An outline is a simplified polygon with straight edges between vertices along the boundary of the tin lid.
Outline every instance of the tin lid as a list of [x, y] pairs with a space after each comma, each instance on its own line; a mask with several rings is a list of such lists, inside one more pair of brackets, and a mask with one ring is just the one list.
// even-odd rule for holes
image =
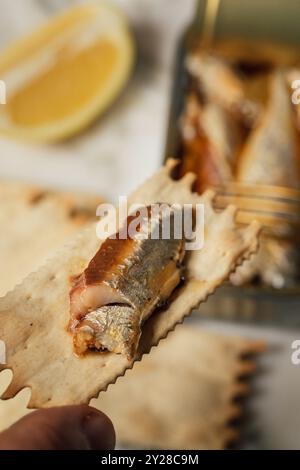
[[300, 0], [207, 0], [197, 0], [196, 12], [194, 22], [194, 26], [207, 42], [218, 41], [224, 39], [237, 39], [274, 42], [295, 45], [300, 43]]

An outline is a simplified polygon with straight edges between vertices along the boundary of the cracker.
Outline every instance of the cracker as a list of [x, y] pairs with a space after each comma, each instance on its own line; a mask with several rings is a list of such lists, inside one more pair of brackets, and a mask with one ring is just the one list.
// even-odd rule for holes
[[0, 226], [1, 230], [0, 249], [0, 295], [4, 295], [9, 290], [19, 283], [31, 272], [37, 269], [46, 259], [49, 254], [54, 251], [72, 235], [88, 222], [95, 219], [97, 205], [101, 202], [101, 198], [77, 193], [67, 193], [50, 191], [20, 183], [0, 181]]
[[[255, 372], [256, 366], [252, 355], [260, 352], [265, 348], [263, 343], [213, 333], [190, 327], [183, 326], [173, 333], [147, 356], [105, 393], [101, 393], [98, 399], [93, 399], [90, 404], [108, 414], [114, 423], [117, 432], [118, 444], [129, 446], [177, 448], [205, 448], [223, 449], [233, 438], [238, 436], [238, 428], [231, 425], [230, 420], [243, 413], [243, 405], [232, 404], [234, 399], [249, 392], [248, 384], [240, 381], [239, 376], [247, 377]], [[26, 406], [30, 396], [29, 388], [18, 393], [16, 397], [5, 401], [0, 401], [0, 430], [5, 429], [30, 411]], [[11, 372], [6, 371], [2, 373], [8, 385]], [[243, 359], [244, 354], [249, 357]]]
[[[0, 432], [7, 428], [13, 424], [18, 420], [31, 411], [27, 407], [28, 402], [30, 397], [30, 390], [31, 389], [27, 388], [20, 391], [14, 398], [7, 400], [0, 400]], [[2, 393], [8, 385], [10, 381], [12, 373], [8, 370], [1, 372], [0, 393]]]
[[183, 327], [174, 332], [137, 365], [105, 393], [101, 394], [97, 400], [92, 400], [91, 405], [100, 409], [109, 416], [114, 424], [119, 444], [133, 447], [173, 449], [224, 449], [238, 434], [238, 428], [232, 426], [232, 420], [243, 412], [242, 404], [233, 403], [235, 397], [248, 394], [249, 390], [247, 383], [238, 380], [239, 375], [250, 375], [256, 367], [253, 359], [242, 360], [241, 355], [259, 352], [263, 347], [262, 343], [203, 331], [197, 328]]
[[131, 196], [130, 202], [149, 204], [153, 202], [180, 203], [203, 203], [205, 207], [205, 241], [203, 249], [190, 252], [186, 264], [186, 280], [182, 286], [176, 289], [167, 307], [156, 311], [144, 325], [138, 350], [132, 361], [123, 356], [112, 353], [91, 353], [80, 359], [74, 355], [71, 335], [66, 330], [70, 314], [69, 298], [70, 278], [81, 273], [100, 246], [100, 242], [97, 238], [94, 224], [87, 228], [59, 253], [36, 272], [28, 276], [22, 283], [0, 300], [0, 338], [5, 341], [7, 352], [7, 364], [3, 367], [13, 369], [13, 380], [2, 397], [9, 398], [26, 386], [31, 387], [30, 407], [54, 406], [76, 403], [86, 403], [120, 376], [164, 337], [210, 294], [223, 282], [239, 263], [257, 249], [259, 226], [255, 222], [246, 228], [238, 228], [235, 223], [235, 208], [231, 206], [221, 213], [214, 212], [211, 202], [214, 193], [208, 192], [201, 196], [191, 192], [191, 186], [194, 179], [192, 175], [188, 175], [176, 182], [169, 176], [175, 164], [172, 160]]

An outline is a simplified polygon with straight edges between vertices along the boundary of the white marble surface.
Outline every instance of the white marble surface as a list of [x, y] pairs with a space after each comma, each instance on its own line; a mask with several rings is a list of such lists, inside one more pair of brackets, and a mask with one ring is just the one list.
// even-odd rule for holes
[[291, 359], [292, 350], [291, 345], [295, 339], [300, 339], [300, 333], [298, 329], [277, 326], [240, 324], [228, 322], [218, 322], [209, 320], [199, 322], [199, 326], [224, 334], [237, 335], [265, 342], [267, 349], [257, 360], [257, 369], [254, 377], [250, 384], [250, 394], [245, 403], [245, 410], [241, 425], [241, 437], [240, 444], [243, 449], [300, 449], [300, 436], [299, 432], [300, 420], [300, 405], [299, 400], [300, 378], [300, 365], [293, 365]]
[[[160, 164], [163, 156], [170, 91], [171, 71], [176, 39], [192, 15], [194, 0], [114, 0], [127, 14], [136, 37], [139, 52], [136, 70], [126, 90], [110, 110], [89, 129], [85, 133], [66, 143], [47, 147], [22, 144], [0, 138], [0, 177], [13, 177], [59, 187], [84, 189], [97, 192], [114, 201], [118, 195], [126, 194], [155, 170]], [[84, 3], [76, 0], [0, 0], [0, 45], [3, 46], [45, 20], [47, 16], [54, 13], [71, 4]]]

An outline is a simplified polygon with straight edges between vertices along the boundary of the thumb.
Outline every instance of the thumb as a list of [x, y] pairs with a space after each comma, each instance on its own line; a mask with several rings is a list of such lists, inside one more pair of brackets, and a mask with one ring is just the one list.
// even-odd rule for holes
[[44, 409], [38, 410], [24, 417], [5, 431], [0, 434], [0, 450], [99, 450], [110, 450], [114, 448], [115, 442], [115, 434], [113, 426], [108, 417], [96, 409], [85, 405], [71, 406]]

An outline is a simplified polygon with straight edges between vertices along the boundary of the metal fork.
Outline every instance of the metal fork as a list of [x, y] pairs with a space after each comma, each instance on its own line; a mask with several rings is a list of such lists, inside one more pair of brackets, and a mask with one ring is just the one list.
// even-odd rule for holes
[[214, 199], [214, 205], [215, 209], [220, 210], [224, 209], [227, 205], [233, 204], [238, 208], [237, 215], [237, 222], [241, 224], [247, 224], [254, 220], [259, 221], [262, 225], [264, 231], [278, 237], [300, 239], [300, 190], [282, 187], [266, 185], [248, 184], [233, 182], [229, 182], [214, 188], [216, 195]]

